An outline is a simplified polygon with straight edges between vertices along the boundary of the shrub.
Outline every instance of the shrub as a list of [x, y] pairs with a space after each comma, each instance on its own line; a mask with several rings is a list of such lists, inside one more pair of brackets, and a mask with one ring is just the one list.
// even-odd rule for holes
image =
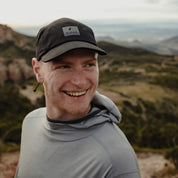
[[29, 99], [20, 94], [18, 87], [12, 84], [3, 84], [5, 85], [0, 85], [0, 96], [1, 100], [0, 105], [0, 111], [1, 115], [0, 122], [0, 135], [3, 139], [3, 141], [8, 142], [20, 143], [21, 127], [22, 121], [26, 114], [35, 108], [31, 103]]
[[157, 149], [164, 148], [169, 148], [174, 146], [178, 144], [178, 138], [177, 134], [178, 130], [178, 126], [176, 124], [170, 123], [166, 124], [159, 122], [161, 123], [153, 124], [149, 124], [145, 126], [139, 130], [139, 146], [144, 147], [149, 147]]
[[6, 132], [3, 137], [3, 141], [6, 143], [10, 142], [15, 143], [20, 143], [21, 137], [21, 124], [19, 124], [16, 126], [11, 128], [7, 131]]
[[140, 134], [139, 141], [139, 146], [143, 147], [147, 147], [156, 148], [154, 149], [162, 148], [163, 146], [162, 142], [163, 143], [164, 143], [160, 137], [159, 130], [157, 126], [158, 125], [147, 125], [141, 129], [140, 128], [139, 136]]
[[161, 85], [161, 86], [173, 89], [178, 89], [178, 84], [177, 86], [178, 80], [178, 76], [174, 75], [169, 75], [169, 74], [167, 75], [157, 76], [152, 79], [153, 80], [149, 82], [155, 84], [160, 85]]
[[121, 129], [125, 134], [127, 138], [131, 144], [136, 144], [138, 137], [137, 131], [137, 127], [135, 125], [131, 124], [127, 124], [121, 123], [119, 126]]
[[166, 152], [165, 157], [167, 159], [171, 160], [177, 169], [178, 169], [178, 146], [175, 147]]

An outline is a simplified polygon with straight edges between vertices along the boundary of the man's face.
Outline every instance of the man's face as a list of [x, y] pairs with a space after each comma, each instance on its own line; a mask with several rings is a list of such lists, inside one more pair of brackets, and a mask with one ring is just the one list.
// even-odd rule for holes
[[59, 57], [52, 61], [45, 63], [41, 63], [41, 69], [43, 76], [43, 83], [45, 91], [47, 111], [47, 114], [50, 119], [70, 119], [84, 116], [89, 112], [90, 108], [90, 104], [93, 97], [95, 93], [98, 83], [98, 78], [99, 74], [98, 67], [98, 63], [96, 57], [95, 52], [85, 49], [78, 49], [69, 52]]

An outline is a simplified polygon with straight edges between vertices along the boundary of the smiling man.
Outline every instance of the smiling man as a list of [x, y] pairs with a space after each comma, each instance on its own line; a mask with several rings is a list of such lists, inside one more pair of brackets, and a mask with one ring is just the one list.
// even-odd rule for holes
[[74, 20], [66, 18], [62, 18], [51, 23], [40, 30], [37, 36], [36, 47], [36, 58], [32, 58], [32, 64], [38, 83], [42, 83], [45, 91], [46, 107], [37, 109], [28, 114], [23, 123], [22, 132], [21, 147], [19, 163], [16, 173], [16, 178], [140, 178], [139, 170], [135, 153], [123, 133], [116, 125], [120, 122], [121, 118], [120, 112], [116, 106], [111, 100], [96, 92], [97, 88], [99, 75], [98, 62], [98, 54], [105, 55], [105, 51], [97, 46], [93, 32], [88, 26]]

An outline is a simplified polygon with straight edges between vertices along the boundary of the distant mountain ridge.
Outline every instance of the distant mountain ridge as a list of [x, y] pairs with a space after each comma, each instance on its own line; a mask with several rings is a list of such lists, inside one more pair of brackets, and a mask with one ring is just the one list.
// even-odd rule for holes
[[6, 25], [0, 24], [0, 44], [4, 43], [8, 41], [9, 41], [13, 42], [16, 46], [21, 48], [30, 50], [34, 50], [34, 37], [32, 37], [25, 35], [22, 34], [14, 31], [13, 29]]
[[123, 46], [131, 48], [142, 48], [156, 53], [168, 55], [178, 55], [178, 36], [172, 37], [158, 42], [154, 43], [143, 42], [138, 40], [128, 41], [118, 41], [108, 36], [104, 36], [102, 37], [98, 37], [97, 39], [98, 41], [103, 40], [101, 41], [106, 41], [117, 44]]

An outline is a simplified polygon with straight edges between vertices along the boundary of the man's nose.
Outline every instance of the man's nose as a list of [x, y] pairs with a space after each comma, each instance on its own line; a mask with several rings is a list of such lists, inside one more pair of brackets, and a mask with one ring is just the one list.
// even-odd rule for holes
[[71, 80], [72, 84], [78, 86], [76, 87], [83, 88], [86, 84], [86, 77], [84, 72], [80, 69], [81, 70], [76, 70], [73, 72]]

